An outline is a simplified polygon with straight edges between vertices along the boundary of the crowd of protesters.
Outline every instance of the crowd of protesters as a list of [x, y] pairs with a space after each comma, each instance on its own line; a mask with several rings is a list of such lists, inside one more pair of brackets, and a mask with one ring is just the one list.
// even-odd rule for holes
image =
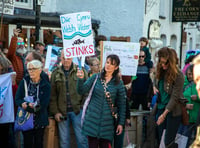
[[[30, 146], [39, 148], [43, 148], [45, 127], [48, 126], [48, 117], [52, 115], [57, 123], [59, 138], [59, 144], [61, 148], [70, 148], [70, 125], [71, 123], [75, 134], [76, 144], [78, 148], [111, 148], [113, 143], [115, 148], [123, 147], [123, 143], [125, 126], [130, 127], [131, 125], [129, 108], [136, 110], [141, 106], [143, 110], [151, 111], [152, 97], [157, 94], [157, 101], [153, 107], [156, 108], [155, 121], [157, 125], [155, 131], [157, 134], [157, 148], [160, 144], [163, 135], [164, 137], [164, 145], [168, 148], [178, 148], [178, 144], [174, 141], [178, 132], [188, 137], [187, 148], [194, 141], [194, 137], [199, 121], [199, 114], [200, 100], [199, 96], [200, 92], [199, 76], [200, 72], [196, 70], [200, 67], [197, 59], [195, 67], [191, 62], [196, 55], [189, 57], [183, 71], [179, 68], [178, 58], [175, 50], [166, 46], [158, 50], [155, 55], [158, 59], [158, 62], [153, 64], [148, 46], [148, 38], [142, 37], [139, 41], [141, 45], [139, 55], [138, 66], [136, 76], [128, 77], [121, 76], [119, 67], [120, 63], [119, 57], [113, 53], [106, 58], [105, 66], [100, 70], [99, 55], [87, 58], [86, 64], [88, 64], [86, 70], [83, 66], [81, 69], [73, 62], [73, 58], [65, 58], [63, 49], [61, 52], [61, 63], [55, 68], [50, 77], [44, 72], [45, 54], [44, 50], [46, 45], [38, 40], [35, 45], [35, 50], [27, 52], [23, 40], [20, 36], [20, 29], [14, 29], [13, 35], [8, 50], [2, 50], [0, 53], [0, 75], [11, 72], [17, 72], [12, 75], [12, 85], [15, 113], [18, 105], [29, 112], [34, 114], [34, 128], [30, 130], [17, 133], [14, 130], [14, 124], [10, 123], [0, 124], [1, 133], [0, 136], [0, 144], [10, 148], [17, 147], [19, 141], [23, 143], [20, 147], [28, 148]], [[180, 101], [184, 97], [187, 101], [185, 106], [189, 113], [189, 125], [181, 125], [182, 113]], [[26, 95], [25, 82], [27, 86], [27, 94], [33, 98], [33, 104], [23, 99]], [[82, 110], [86, 97], [90, 95], [90, 102], [87, 107], [86, 111]], [[116, 109], [117, 107], [118, 118], [117, 123], [113, 120], [116, 116]], [[153, 72], [156, 77], [152, 80], [150, 76]], [[142, 130], [146, 131], [147, 126]], [[81, 120], [84, 115], [84, 121]], [[100, 53], [99, 49], [96, 54]]]

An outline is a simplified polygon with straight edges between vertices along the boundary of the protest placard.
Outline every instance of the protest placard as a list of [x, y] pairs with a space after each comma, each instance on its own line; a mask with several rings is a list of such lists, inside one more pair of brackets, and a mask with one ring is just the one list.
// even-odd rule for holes
[[48, 74], [50, 75], [55, 68], [59, 65], [60, 61], [60, 57], [62, 48], [60, 47], [49, 45], [48, 44], [47, 51], [45, 65], [45, 69], [48, 69]]
[[135, 76], [137, 71], [138, 61], [139, 57], [140, 43], [122, 42], [104, 41], [102, 42], [101, 43], [101, 61], [102, 67], [104, 66], [106, 59], [107, 56], [111, 54], [115, 54], [119, 56], [120, 60], [120, 67], [122, 75], [127, 76]]
[[0, 75], [0, 121], [1, 125], [3, 123], [7, 123], [14, 122], [14, 106], [13, 99], [12, 86], [12, 82], [11, 75], [14, 73], [6, 73], [8, 74], [4, 74]]
[[62, 35], [64, 50], [65, 58], [78, 57], [94, 55], [94, 50], [93, 39], [91, 21], [91, 16], [90, 12], [79, 12], [81, 13], [76, 13], [61, 15], [60, 18], [61, 25]]

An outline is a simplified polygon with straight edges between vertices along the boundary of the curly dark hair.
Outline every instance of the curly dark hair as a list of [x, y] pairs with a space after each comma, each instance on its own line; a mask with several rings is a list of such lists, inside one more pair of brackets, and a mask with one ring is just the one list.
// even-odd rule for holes
[[[108, 55], [106, 59], [106, 60], [110, 59], [111, 62], [113, 66], [114, 64], [116, 67], [120, 65], [120, 60], [118, 56], [114, 54], [110, 54], [112, 55]], [[112, 75], [114, 79], [115, 77], [115, 85], [119, 84], [120, 80], [119, 67], [113, 72], [113, 74]], [[105, 67], [104, 67], [101, 73], [101, 79], [105, 80], [106, 70], [105, 72]]]
[[[171, 49], [167, 47], [164, 47], [162, 48], [158, 51], [156, 55], [159, 59], [158, 63], [157, 64], [157, 69], [156, 78], [159, 80], [164, 78], [168, 83], [172, 84], [175, 80], [177, 76], [178, 72], [177, 59], [176, 55], [174, 53], [174, 49]], [[163, 69], [161, 64], [160, 63], [160, 58], [163, 58], [167, 60], [168, 64], [168, 69], [166, 70]]]

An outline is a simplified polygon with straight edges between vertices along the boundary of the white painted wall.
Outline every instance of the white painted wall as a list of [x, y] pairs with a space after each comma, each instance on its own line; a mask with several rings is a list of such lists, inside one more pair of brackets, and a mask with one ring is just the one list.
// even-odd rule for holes
[[56, 0], [56, 2], [50, 0], [46, 0], [46, 6], [41, 8], [43, 12], [53, 12], [52, 9], [55, 12], [58, 12], [62, 14], [79, 12], [86, 11], [90, 11], [93, 19], [96, 19], [101, 21], [100, 27], [99, 30], [99, 34], [105, 35], [109, 40], [110, 35], [111, 36], [130, 36], [132, 42], [138, 42], [139, 38], [142, 36], [143, 32], [143, 25], [144, 17], [143, 19], [145, 5], [144, 0], [138, 0], [140, 1], [132, 0], [109, 0], [111, 1], [105, 0], [81, 0], [83, 1], [77, 0], [72, 0], [62, 1]]
[[146, 14], [144, 14], [144, 18], [143, 31], [143, 36], [146, 37], [148, 36], [148, 30], [149, 24], [151, 20], [159, 20], [159, 5], [160, 7], [159, 2], [159, 0], [147, 0], [146, 10]]
[[[166, 46], [170, 45], [170, 37], [174, 34], [177, 38], [177, 44], [175, 49], [177, 52], [178, 56], [180, 56], [180, 45], [181, 37], [180, 39], [181, 31], [181, 23], [177, 22], [171, 22], [172, 0], [112, 0], [70, 0], [45, 0], [45, 6], [42, 6], [42, 12], [57, 12], [61, 14], [71, 13], [85, 11], [90, 11], [93, 19], [101, 20], [101, 22], [99, 30], [99, 34], [105, 35], [109, 39], [110, 36], [130, 36], [132, 42], [138, 42], [139, 38], [143, 36], [147, 37], [149, 22], [153, 19], [159, 20], [161, 24], [160, 33], [166, 35]], [[193, 39], [193, 47], [195, 48], [197, 44], [200, 44], [198, 31], [192, 31], [191, 35]], [[183, 45], [183, 53], [185, 53], [189, 45], [187, 40], [187, 43]], [[159, 17], [160, 14], [166, 18], [164, 19]], [[145, 8], [145, 3], [147, 7]], [[184, 58], [184, 54], [182, 57]]]

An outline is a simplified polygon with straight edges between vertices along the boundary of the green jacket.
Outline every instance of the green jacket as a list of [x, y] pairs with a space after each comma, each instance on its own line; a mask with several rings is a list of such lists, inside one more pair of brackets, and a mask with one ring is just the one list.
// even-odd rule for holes
[[[183, 93], [184, 96], [188, 101], [187, 105], [188, 104], [192, 104], [194, 105], [192, 110], [188, 110], [189, 114], [189, 122], [192, 123], [196, 123], [197, 118], [200, 106], [200, 97], [199, 99], [198, 94], [196, 88], [196, 84], [194, 82], [190, 82], [192, 83], [187, 85], [189, 85], [189, 87], [186, 86], [186, 88], [184, 92]], [[197, 100], [195, 100], [195, 101], [191, 99], [191, 95], [197, 95]]]
[[[51, 95], [49, 108], [50, 114], [56, 115], [54, 114], [59, 113], [60, 113], [64, 116], [66, 116], [67, 111], [67, 107], [66, 88], [66, 80], [65, 75], [61, 67], [57, 67], [53, 72], [51, 76]], [[69, 74], [69, 79], [68, 83], [69, 87], [69, 94], [70, 96], [73, 109], [73, 110], [77, 115], [80, 111], [80, 109], [81, 109], [84, 102], [84, 97], [83, 95], [79, 95], [76, 90], [77, 76], [76, 77], [77, 71], [77, 65], [73, 64], [73, 68], [71, 70]], [[85, 79], [87, 79], [87, 73], [83, 68], [85, 75]]]
[[[90, 102], [87, 108], [84, 120], [82, 129], [83, 133], [84, 134], [88, 136], [106, 139], [111, 141], [113, 140], [114, 132], [115, 132], [114, 119], [111, 114], [111, 110], [105, 97], [104, 89], [99, 75], [94, 88], [93, 91]], [[126, 103], [126, 95], [124, 86], [122, 81], [121, 80], [119, 84], [115, 85], [115, 79], [111, 79], [111, 80], [107, 85], [107, 91], [109, 91], [111, 95], [113, 105], [114, 104], [116, 104], [118, 111], [119, 117], [118, 124], [123, 125], [124, 125], [125, 121]], [[82, 79], [78, 79], [78, 83], [77, 88], [79, 94], [83, 94], [89, 92], [91, 88], [96, 77], [96, 73], [93, 76], [88, 79], [85, 83]]]

